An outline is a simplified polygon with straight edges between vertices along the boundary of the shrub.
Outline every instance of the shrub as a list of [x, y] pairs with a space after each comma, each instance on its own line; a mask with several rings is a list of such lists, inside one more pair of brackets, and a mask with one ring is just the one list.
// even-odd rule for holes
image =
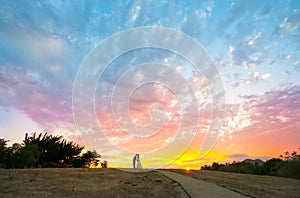
[[299, 159], [297, 160], [289, 160], [282, 162], [278, 168], [278, 169], [276, 173], [277, 176], [288, 177], [293, 178], [300, 179], [300, 161]]
[[48, 162], [45, 166], [45, 168], [56, 168], [59, 166], [54, 162]]

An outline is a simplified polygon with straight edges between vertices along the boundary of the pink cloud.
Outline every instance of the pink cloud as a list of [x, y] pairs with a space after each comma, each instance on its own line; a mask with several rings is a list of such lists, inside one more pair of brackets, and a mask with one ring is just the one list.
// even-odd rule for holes
[[[265, 156], [267, 155], [277, 157], [285, 151], [288, 150], [293, 150], [299, 146], [300, 133], [298, 133], [298, 128], [300, 124], [300, 105], [299, 101], [300, 95], [300, 86], [296, 85], [280, 90], [276, 90], [268, 92], [261, 96], [257, 96], [253, 95], [249, 96], [243, 96], [245, 102], [242, 104], [228, 105], [227, 115], [224, 138], [223, 136], [224, 142], [219, 142], [215, 148], [216, 150], [224, 149], [230, 153], [234, 152], [243, 153], [250, 155]], [[232, 120], [236, 120], [236, 122], [232, 122]]]

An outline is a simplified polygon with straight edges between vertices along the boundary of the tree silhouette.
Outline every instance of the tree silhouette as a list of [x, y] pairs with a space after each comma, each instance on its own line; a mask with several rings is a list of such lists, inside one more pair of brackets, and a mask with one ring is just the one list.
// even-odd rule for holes
[[201, 167], [201, 170], [209, 170], [220, 171], [231, 172], [251, 174], [266, 175], [279, 176], [300, 179], [300, 152], [299, 154], [295, 151], [291, 152], [290, 154], [287, 150], [285, 153], [278, 158], [273, 158], [266, 161], [263, 165], [264, 166], [260, 166], [257, 164], [252, 164], [244, 161], [242, 162], [235, 162], [223, 164], [219, 164], [215, 162], [210, 166], [206, 165]]
[[84, 164], [78, 162], [79, 155], [84, 147], [78, 145], [72, 142], [66, 140], [61, 136], [56, 136], [50, 135], [46, 133], [44, 134], [40, 133], [40, 134], [33, 133], [31, 136], [26, 133], [25, 138], [23, 142], [25, 146], [30, 145], [37, 145], [38, 150], [40, 155], [36, 161], [35, 167], [47, 167], [48, 165], [52, 166], [56, 165], [57, 166], [74, 166], [73, 162], [78, 166], [84, 166]]
[[30, 168], [36, 167], [35, 166], [38, 161], [40, 154], [40, 152], [38, 150], [38, 145], [36, 144], [28, 144], [26, 145], [20, 149], [19, 156], [19, 162], [21, 167]]
[[7, 157], [8, 151], [6, 145], [7, 147], [7, 144], [8, 140], [2, 139], [0, 139], [0, 164], [6, 164]]
[[6, 162], [6, 166], [9, 168], [22, 168], [22, 165], [20, 159], [21, 154], [20, 153], [22, 147], [23, 147], [22, 145], [18, 143], [15, 143], [10, 147], [8, 149]]
[[57, 136], [46, 134], [48, 133], [42, 134], [43, 133], [38, 134], [34, 133], [30, 135], [26, 133], [22, 144], [14, 143], [11, 147], [7, 147], [8, 140], [0, 139], [0, 167], [11, 168], [22, 168], [45, 167], [90, 167], [90, 164], [97, 163], [101, 160], [96, 159], [102, 157], [95, 151], [88, 151], [83, 154], [81, 153], [84, 147], [77, 144], [73, 142], [65, 140], [62, 136]]

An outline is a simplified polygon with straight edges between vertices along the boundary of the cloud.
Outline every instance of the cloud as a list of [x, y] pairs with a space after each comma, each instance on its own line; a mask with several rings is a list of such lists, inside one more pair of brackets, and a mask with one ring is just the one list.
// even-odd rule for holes
[[263, 80], [264, 80], [270, 77], [270, 73], [265, 73], [267, 74], [263, 74], [261, 78]]
[[253, 45], [254, 45], [257, 40], [262, 36], [262, 32], [259, 32], [258, 34], [253, 37], [255, 38], [250, 39], [247, 44], [252, 46]]
[[[262, 97], [255, 98], [255, 100], [248, 101], [247, 109], [251, 110], [253, 112], [259, 113], [259, 117], [252, 115], [252, 120], [255, 120], [256, 123], [263, 122], [265, 126], [267, 124], [277, 124], [283, 127], [291, 126], [295, 126], [298, 121], [298, 117], [300, 114], [300, 103], [297, 101], [300, 96], [300, 86], [295, 85], [283, 89], [274, 91], [266, 92], [264, 96]], [[278, 120], [277, 116], [281, 116], [289, 118], [290, 122], [283, 125]]]
[[71, 119], [71, 112], [70, 95], [71, 91], [67, 91], [64, 86], [53, 89], [53, 85], [51, 85], [49, 81], [46, 81], [38, 76], [28, 73], [24, 68], [16, 69], [13, 67], [2, 67], [0, 70], [0, 92], [2, 96], [0, 99], [1, 105], [5, 106], [5, 108], [13, 108], [21, 110], [31, 118], [35, 121], [41, 124], [58, 122], [59, 121], [65, 121], [69, 122]]
[[[225, 148], [222, 149], [229, 149], [234, 148], [242, 153], [252, 153], [256, 151], [258, 153], [267, 152], [263, 155], [279, 155], [285, 150], [289, 148], [293, 149], [295, 147], [299, 144], [296, 140], [300, 138], [298, 131], [300, 109], [300, 105], [298, 99], [300, 96], [300, 85], [290, 85], [283, 88], [265, 92], [264, 94], [258, 95], [249, 95], [241, 96], [242, 102], [235, 104], [226, 104], [226, 118], [224, 124], [224, 134], [222, 144]], [[279, 145], [276, 149], [273, 145]], [[274, 148], [271, 151], [270, 148]]]
[[227, 155], [228, 158], [232, 158], [237, 159], [244, 158], [245, 159], [249, 157], [249, 155], [242, 153], [234, 153], [236, 154], [231, 154]]
[[[225, 145], [229, 148], [230, 144], [235, 145], [235, 148], [244, 153], [252, 153], [256, 151], [260, 153], [266, 152], [267, 155], [278, 155], [288, 148], [292, 149], [298, 146], [299, 142], [297, 141], [300, 137], [298, 131], [300, 111], [300, 104], [298, 100], [300, 96], [300, 85], [291, 85], [291, 86], [284, 88], [266, 92], [262, 95], [253, 95], [243, 96], [244, 103], [232, 105], [230, 109], [228, 108], [224, 132], [225, 131], [224, 137], [229, 139], [225, 141]], [[241, 123], [247, 121], [246, 125]], [[274, 145], [278, 145], [275, 149]], [[270, 148], [274, 148], [271, 151]]]
[[294, 31], [295, 28], [300, 25], [300, 11], [299, 9], [295, 9], [292, 13], [291, 16], [285, 18], [283, 22], [283, 23], [280, 24], [280, 27], [286, 29], [288, 31]]
[[260, 80], [264, 80], [270, 77], [271, 74], [270, 73], [262, 74], [258, 73], [260, 72], [248, 72], [248, 74], [247, 78], [243, 80], [246, 84], [251, 84], [259, 82]]

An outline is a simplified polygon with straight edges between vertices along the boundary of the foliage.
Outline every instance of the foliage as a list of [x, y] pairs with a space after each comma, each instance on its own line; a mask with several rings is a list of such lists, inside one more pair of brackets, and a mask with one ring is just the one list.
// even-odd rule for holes
[[260, 166], [257, 164], [253, 164], [246, 162], [235, 162], [231, 163], [221, 164], [215, 162], [210, 166], [206, 165], [201, 167], [201, 170], [209, 170], [229, 172], [242, 173], [248, 174], [267, 175], [286, 177], [300, 179], [300, 155], [295, 151], [291, 152], [293, 153], [286, 152], [278, 158], [273, 158], [266, 161], [263, 165], [264, 166]]
[[264, 167], [264, 172], [268, 174], [269, 175], [276, 175], [277, 172], [279, 167], [283, 161], [284, 160], [282, 160], [278, 158], [273, 158], [271, 159], [266, 161], [264, 164], [263, 169]]
[[85, 153], [81, 155], [83, 156], [79, 156], [74, 160], [73, 165], [74, 163], [74, 167], [83, 167], [83, 166], [87, 167], [91, 167], [92, 164], [96, 165], [93, 167], [97, 167], [97, 165], [99, 161], [97, 158], [100, 158], [100, 155], [95, 151], [88, 151]]
[[4, 164], [6, 162], [7, 156], [7, 151], [8, 153], [7, 147], [6, 149], [7, 143], [8, 141], [4, 139], [0, 139], [0, 164]]
[[36, 144], [28, 144], [26, 145], [20, 149], [19, 156], [19, 163], [20, 167], [31, 168], [35, 167], [35, 165], [38, 161], [39, 159], [40, 153], [38, 149], [38, 145]]
[[72, 142], [66, 140], [61, 136], [55, 136], [47, 134], [48, 133], [42, 134], [43, 133], [38, 134], [34, 133], [30, 135], [26, 133], [22, 144], [14, 143], [11, 147], [7, 147], [8, 140], [0, 139], [0, 164], [5, 164], [5, 168], [23, 168], [46, 167], [50, 168], [55, 167], [90, 167], [90, 164], [95, 162], [101, 156], [95, 152], [97, 151], [88, 151], [82, 155], [81, 153], [84, 147], [78, 145]]
[[42, 166], [40, 167], [46, 166], [50, 163], [54, 163], [58, 166], [72, 166], [72, 163], [81, 152], [83, 148], [76, 144], [72, 142], [69, 142], [62, 138], [62, 136], [58, 136], [48, 135], [47, 133], [43, 134], [41, 133], [38, 135], [35, 133], [30, 136], [26, 133], [25, 138], [23, 142], [25, 146], [32, 144], [36, 144], [38, 146], [38, 150], [40, 154], [40, 158], [38, 159], [36, 163], [36, 167]]

